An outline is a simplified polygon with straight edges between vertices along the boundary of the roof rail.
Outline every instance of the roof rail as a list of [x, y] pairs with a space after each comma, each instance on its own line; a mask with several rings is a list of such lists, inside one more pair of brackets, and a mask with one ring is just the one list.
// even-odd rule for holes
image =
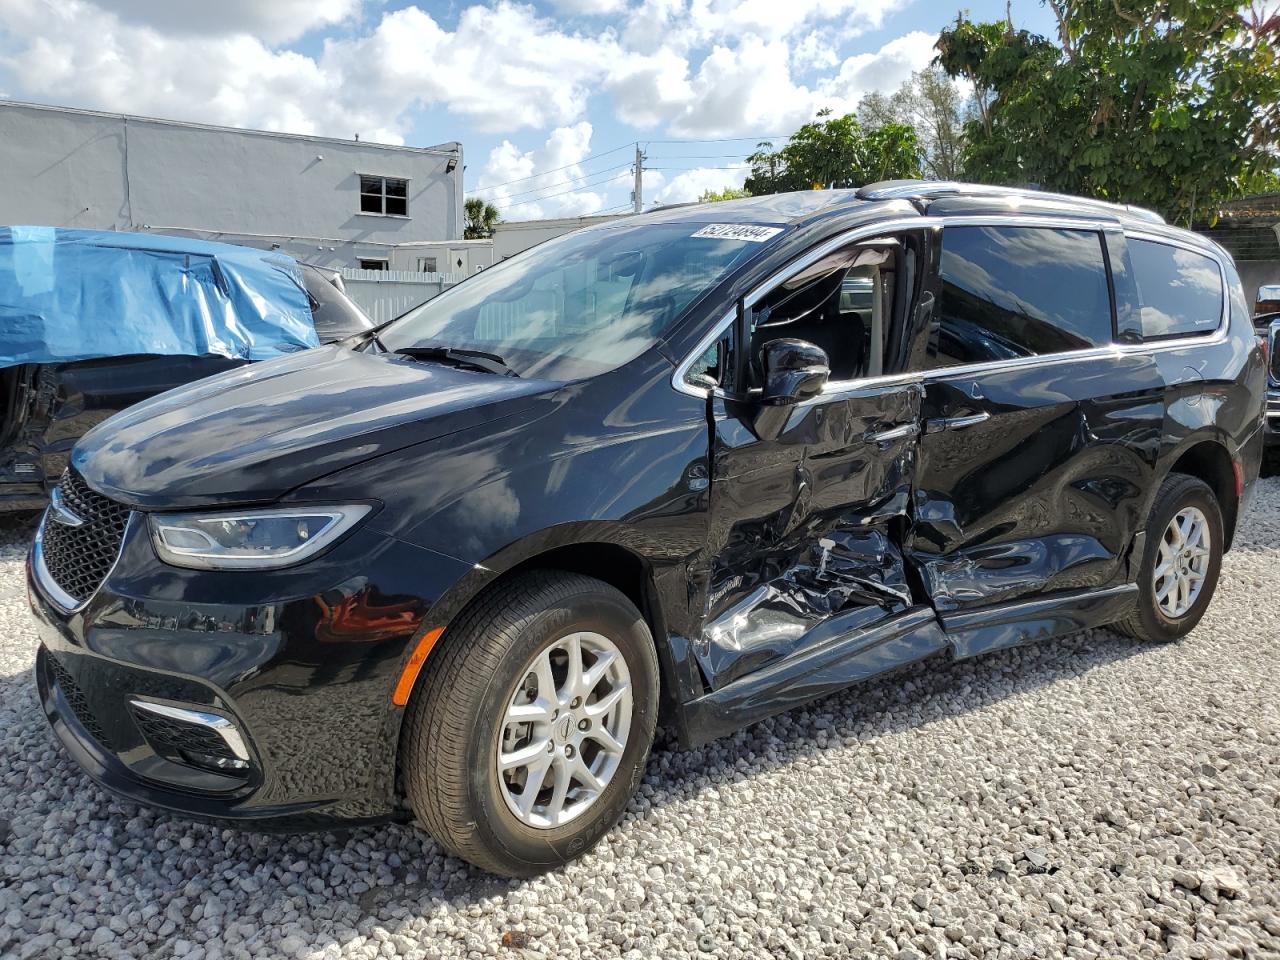
[[865, 200], [884, 200], [893, 199], [928, 200], [960, 194], [1040, 200], [1082, 206], [1124, 214], [1136, 218], [1162, 224], [1166, 222], [1159, 213], [1142, 207], [1031, 189], [948, 181], [906, 180], [887, 180], [867, 185], [858, 189], [855, 196]]

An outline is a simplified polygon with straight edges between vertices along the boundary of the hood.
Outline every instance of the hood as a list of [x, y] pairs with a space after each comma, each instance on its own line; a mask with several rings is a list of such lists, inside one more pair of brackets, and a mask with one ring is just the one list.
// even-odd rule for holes
[[89, 431], [74, 448], [71, 462], [91, 486], [116, 500], [142, 508], [175, 508], [274, 501], [292, 489], [318, 477], [392, 451], [509, 415], [558, 388], [559, 383], [499, 376], [381, 354], [367, 354], [336, 345], [234, 370], [163, 394], [117, 414]]

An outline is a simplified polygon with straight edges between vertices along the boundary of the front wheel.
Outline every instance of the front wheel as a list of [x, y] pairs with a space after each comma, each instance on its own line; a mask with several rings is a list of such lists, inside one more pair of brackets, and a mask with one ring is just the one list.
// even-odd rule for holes
[[659, 670], [651, 634], [637, 609], [614, 587], [581, 575], [536, 570], [517, 577], [481, 598], [452, 625], [407, 711], [402, 741], [401, 772], [415, 815], [446, 850], [493, 873], [528, 877], [581, 855], [617, 822], [640, 780], [655, 732]]
[[1146, 531], [1144, 554], [1138, 576], [1139, 594], [1133, 611], [1115, 626], [1121, 631], [1138, 639], [1153, 641], [1169, 641], [1181, 638], [1192, 630], [1203, 616], [1216, 589], [1225, 542], [1221, 509], [1211, 488], [1198, 479], [1183, 474], [1171, 474], [1161, 485], [1154, 500]]

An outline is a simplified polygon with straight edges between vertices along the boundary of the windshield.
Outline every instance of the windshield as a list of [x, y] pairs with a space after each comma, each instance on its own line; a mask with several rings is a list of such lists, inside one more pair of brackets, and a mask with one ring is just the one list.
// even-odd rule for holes
[[333, 342], [372, 328], [374, 324], [323, 272], [307, 264], [299, 264], [311, 304], [314, 324], [317, 335], [322, 343]]
[[[671, 328], [693, 301], [767, 244], [754, 239], [725, 238], [709, 225], [686, 223], [614, 225], [569, 234], [546, 242], [486, 270], [404, 315], [378, 336], [389, 351], [425, 345], [484, 351], [498, 357], [521, 376], [559, 380], [586, 378], [617, 367], [638, 356]], [[758, 233], [768, 238], [781, 231], [771, 228], [743, 228], [738, 234]]]

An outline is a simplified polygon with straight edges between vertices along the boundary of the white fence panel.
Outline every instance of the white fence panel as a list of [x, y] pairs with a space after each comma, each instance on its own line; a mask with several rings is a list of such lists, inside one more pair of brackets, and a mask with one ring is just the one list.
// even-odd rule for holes
[[380, 270], [367, 270], [346, 268], [341, 271], [347, 294], [377, 323], [386, 322], [438, 295], [443, 289], [463, 280], [465, 275], [456, 273], [421, 273], [412, 271]]

